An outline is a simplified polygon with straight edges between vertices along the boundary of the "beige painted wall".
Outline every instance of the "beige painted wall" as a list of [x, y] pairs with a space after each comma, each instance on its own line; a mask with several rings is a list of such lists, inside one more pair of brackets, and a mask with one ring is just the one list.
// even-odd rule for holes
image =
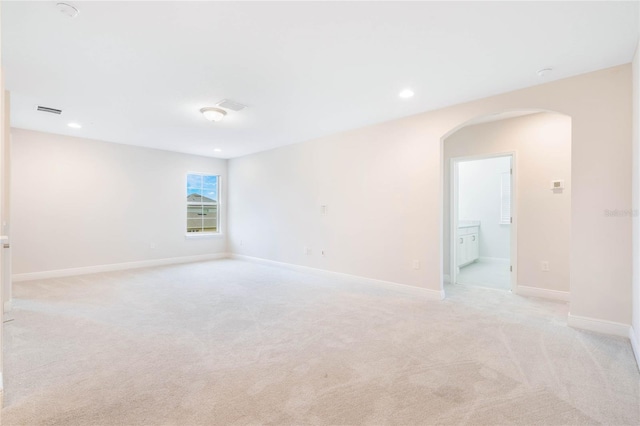
[[[2, 324], [0, 327], [0, 410], [3, 406], [3, 347], [3, 331], [4, 327]], [[4, 103], [0, 98], [0, 138], [4, 139], [5, 131], [5, 118]], [[0, 95], [5, 93], [4, 82], [4, 70], [0, 65]], [[0, 292], [0, 307], [4, 307], [4, 300], [3, 293], [5, 293], [4, 288]], [[4, 197], [3, 185], [0, 184], [0, 198]], [[0, 47], [0, 64], [2, 63], [2, 53]], [[0, 172], [0, 176], [4, 175], [5, 172], [3, 168]], [[1, 261], [0, 264], [0, 278], [2, 275]], [[0, 2], [0, 23], [1, 21], [1, 8], [2, 6]], [[1, 409], [0, 411], [0, 425], [1, 423]], [[4, 182], [4, 179], [0, 179], [1, 182]], [[1, 47], [1, 38], [0, 36], [0, 45]], [[0, 224], [2, 219], [0, 218]], [[0, 31], [1, 36], [2, 31]], [[1, 142], [0, 146], [2, 146]]]
[[[632, 67], [633, 73], [633, 164], [633, 186], [632, 190], [633, 206], [633, 268], [632, 291], [632, 305], [633, 315], [632, 324], [636, 344], [640, 345], [640, 219], [639, 215], [640, 209], [640, 42], [635, 53]], [[636, 346], [636, 357], [640, 368], [640, 346]]]
[[0, 202], [0, 233], [7, 238], [0, 253], [0, 262], [2, 262], [2, 297], [4, 304], [5, 311], [11, 309], [12, 301], [11, 255], [11, 250], [10, 246], [11, 242], [10, 193], [11, 153], [11, 136], [10, 113], [11, 97], [9, 91], [4, 90], [4, 137], [0, 154], [0, 159], [3, 168], [2, 175], [2, 196]]
[[[606, 217], [604, 211], [631, 208], [631, 66], [624, 65], [356, 130], [229, 161], [230, 249], [235, 253], [397, 282], [439, 291], [442, 283], [442, 156], [441, 139], [471, 119], [502, 111], [527, 108], [554, 111], [572, 116], [573, 138], [571, 244], [571, 314], [628, 324], [631, 320], [631, 219], [627, 217]], [[328, 216], [321, 216], [319, 207], [325, 203], [328, 207]], [[304, 255], [303, 246], [312, 247], [312, 255]], [[421, 269], [412, 269], [413, 260], [420, 260]], [[319, 255], [320, 248], [327, 250], [325, 257]]]
[[[560, 291], [569, 292], [571, 197], [571, 118], [565, 115], [550, 113], [539, 113], [521, 117], [464, 127], [444, 140], [444, 272], [450, 274], [450, 227], [449, 223], [450, 165], [451, 158], [515, 152], [517, 200], [516, 207], [517, 221], [513, 226], [517, 227], [518, 240], [517, 251], [518, 255], [517, 270], [518, 285]], [[556, 193], [550, 190], [550, 181], [563, 178], [566, 190]], [[542, 272], [539, 263], [544, 260], [550, 262], [550, 272]]]
[[210, 158], [17, 129], [12, 129], [12, 231], [13, 273], [18, 274], [158, 259], [226, 252], [225, 235], [209, 238], [186, 239], [186, 172], [204, 172], [221, 175], [222, 213], [225, 218], [224, 203], [227, 161]]

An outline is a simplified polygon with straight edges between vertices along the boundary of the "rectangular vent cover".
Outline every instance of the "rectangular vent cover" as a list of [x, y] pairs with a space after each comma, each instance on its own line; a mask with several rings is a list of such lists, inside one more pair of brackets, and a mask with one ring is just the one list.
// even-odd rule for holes
[[46, 112], [60, 115], [62, 112], [62, 110], [58, 109], [41, 106], [37, 106], [37, 111]]
[[217, 104], [217, 106], [234, 111], [240, 111], [246, 108], [246, 106], [242, 104], [226, 99], [224, 99]]

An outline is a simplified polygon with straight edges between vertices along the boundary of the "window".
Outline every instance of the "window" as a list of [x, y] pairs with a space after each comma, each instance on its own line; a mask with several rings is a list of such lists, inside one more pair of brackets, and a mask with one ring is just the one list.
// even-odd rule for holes
[[511, 224], [511, 172], [505, 172], [501, 174], [501, 195], [500, 218], [500, 224]]
[[187, 233], [215, 233], [219, 232], [219, 216], [218, 212], [219, 198], [219, 176], [197, 173], [188, 173], [187, 178]]

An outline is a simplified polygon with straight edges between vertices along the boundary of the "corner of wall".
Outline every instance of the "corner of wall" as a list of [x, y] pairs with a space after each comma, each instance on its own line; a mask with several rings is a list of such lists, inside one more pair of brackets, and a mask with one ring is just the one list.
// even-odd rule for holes
[[629, 337], [634, 355], [635, 355], [636, 362], [639, 370], [640, 372], [640, 342], [637, 336], [640, 331], [640, 330], [634, 329], [634, 327], [630, 327], [629, 333]]

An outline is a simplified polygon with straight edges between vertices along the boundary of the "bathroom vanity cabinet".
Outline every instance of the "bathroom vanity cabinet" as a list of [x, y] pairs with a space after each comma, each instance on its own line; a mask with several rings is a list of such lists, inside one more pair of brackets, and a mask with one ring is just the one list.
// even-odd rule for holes
[[479, 258], [479, 225], [472, 225], [468, 226], [462, 225], [458, 229], [456, 254], [458, 267], [464, 266], [475, 261]]

